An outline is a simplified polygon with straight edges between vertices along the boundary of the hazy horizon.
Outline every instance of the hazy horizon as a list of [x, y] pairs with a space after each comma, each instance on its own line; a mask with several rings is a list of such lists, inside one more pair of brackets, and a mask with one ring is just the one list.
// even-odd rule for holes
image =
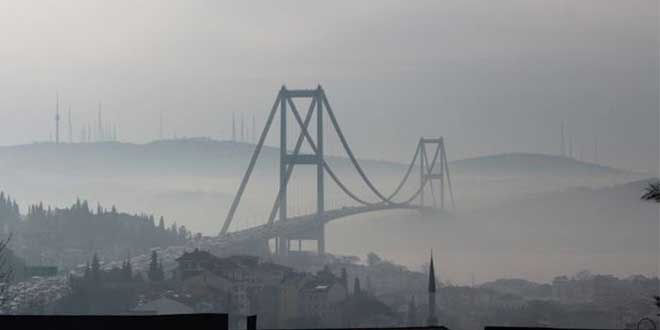
[[446, 137], [451, 159], [507, 152], [560, 153], [560, 123], [565, 122], [567, 142], [572, 141], [575, 154], [586, 160], [593, 159], [597, 143], [599, 163], [624, 169], [658, 174], [658, 1], [549, 1], [533, 2], [509, 0], [495, 3], [480, 1], [402, 1], [310, 3], [239, 3], [208, 1], [170, 3], [117, 1], [109, 2], [11, 1], [1, 4], [0, 61], [12, 64], [0, 67], [3, 76], [0, 115], [0, 145], [15, 145], [54, 138], [55, 94], [60, 95], [61, 139], [67, 141], [67, 110], [71, 107], [74, 138], [77, 142], [83, 125], [94, 125], [99, 101], [103, 108], [103, 118], [117, 125], [120, 140], [142, 143], [159, 137], [159, 115], [164, 114], [164, 136], [207, 136], [224, 140], [231, 137], [231, 115], [244, 116], [248, 128], [255, 114], [258, 132], [281, 84], [291, 88], [312, 88], [321, 83], [358, 156], [407, 163], [419, 135]]

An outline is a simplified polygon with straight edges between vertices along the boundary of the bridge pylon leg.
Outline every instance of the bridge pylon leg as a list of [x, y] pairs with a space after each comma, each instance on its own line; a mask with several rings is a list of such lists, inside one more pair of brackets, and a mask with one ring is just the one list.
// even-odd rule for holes
[[323, 117], [323, 101], [322, 103], [323, 92], [319, 85], [318, 89], [317, 100], [317, 139], [316, 143], [317, 149], [316, 153], [317, 159], [317, 219], [320, 224], [319, 236], [317, 242], [317, 252], [320, 256], [325, 253], [325, 242], [324, 221], [323, 216], [325, 211], [324, 186], [324, 160]]
[[317, 241], [317, 251], [319, 255], [321, 255], [325, 254], [325, 232], [324, 228], [325, 226], [323, 223], [320, 227], [319, 234]]
[[[287, 149], [287, 99], [286, 94], [281, 98], [280, 111], [280, 167], [279, 190], [279, 221], [287, 221], [287, 188], [288, 182], [287, 171], [288, 165], [287, 158], [288, 154]], [[279, 237], [279, 246], [277, 250], [278, 254], [285, 255], [288, 253], [289, 239], [285, 237]], [[286, 91], [286, 90], [283, 86], [283, 90]]]

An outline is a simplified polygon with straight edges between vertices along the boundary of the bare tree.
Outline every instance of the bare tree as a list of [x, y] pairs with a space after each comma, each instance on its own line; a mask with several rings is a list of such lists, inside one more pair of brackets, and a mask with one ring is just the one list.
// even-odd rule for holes
[[645, 194], [642, 197], [642, 199], [649, 200], [653, 200], [657, 202], [660, 202], [660, 181], [655, 181], [657, 182], [652, 182], [647, 186]]
[[[645, 194], [642, 197], [642, 199], [649, 200], [653, 200], [660, 203], [660, 181], [655, 181], [657, 182], [652, 182], [647, 186]], [[656, 295], [654, 297], [653, 295], [655, 305], [658, 309], [660, 312], [660, 296]], [[660, 316], [660, 313], [658, 313], [658, 316]]]

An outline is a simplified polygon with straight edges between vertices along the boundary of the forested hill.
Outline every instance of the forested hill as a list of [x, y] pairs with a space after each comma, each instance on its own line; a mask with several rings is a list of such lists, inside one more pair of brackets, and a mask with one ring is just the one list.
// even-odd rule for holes
[[92, 210], [86, 201], [77, 200], [72, 206], [65, 208], [44, 207], [43, 203], [29, 206], [27, 214], [20, 215], [18, 203], [0, 193], [0, 228], [2, 228], [2, 237], [12, 234], [11, 248], [29, 264], [55, 265], [62, 267], [70, 267], [90, 259], [90, 254], [97, 253], [105, 258], [114, 259], [125, 258], [132, 254], [145, 253], [151, 248], [169, 246], [184, 242], [192, 237], [192, 233], [184, 226], [178, 226], [175, 222], [166, 226], [165, 219], [161, 217], [157, 224], [153, 215], [135, 215], [119, 212], [114, 206], [108, 209], [98, 205]]

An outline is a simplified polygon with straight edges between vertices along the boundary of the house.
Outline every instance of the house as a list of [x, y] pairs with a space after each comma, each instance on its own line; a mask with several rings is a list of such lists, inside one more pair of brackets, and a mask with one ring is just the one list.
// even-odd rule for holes
[[190, 314], [194, 313], [194, 309], [182, 303], [172, 299], [164, 297], [156, 299], [139, 306], [131, 311], [141, 314], [166, 315], [164, 314]]
[[[227, 299], [219, 299], [225, 303], [225, 311], [245, 315], [258, 313], [263, 314], [263, 309], [268, 303], [262, 293], [268, 287], [277, 287], [287, 273], [291, 272], [290, 268], [270, 263], [261, 263], [257, 257], [249, 256], [233, 256], [220, 258], [207, 251], [197, 250], [186, 252], [176, 260], [179, 265], [176, 271], [177, 276], [182, 282], [182, 289], [201, 298], [207, 292], [228, 297]], [[211, 299], [208, 295], [203, 299]], [[272, 305], [267, 307], [272, 309]]]
[[290, 273], [283, 278], [279, 286], [279, 307], [278, 316], [279, 328], [283, 328], [287, 327], [289, 321], [295, 319], [299, 314], [299, 305], [302, 305], [299, 301], [299, 291], [306, 283], [312, 279], [311, 275], [299, 273]]
[[331, 282], [312, 280], [303, 285], [299, 292], [299, 297], [300, 307], [299, 311], [301, 315], [307, 315], [317, 317], [324, 327], [337, 327], [341, 325], [341, 304], [347, 297], [347, 291], [345, 287], [338, 282]]

